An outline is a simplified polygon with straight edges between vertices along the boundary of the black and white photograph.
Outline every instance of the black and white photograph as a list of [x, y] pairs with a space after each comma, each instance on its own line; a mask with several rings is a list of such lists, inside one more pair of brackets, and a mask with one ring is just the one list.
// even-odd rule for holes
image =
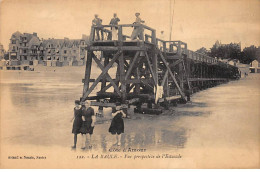
[[0, 0], [0, 154], [0, 169], [7, 169], [260, 169], [260, 0], [254, 0], [92, 0]]

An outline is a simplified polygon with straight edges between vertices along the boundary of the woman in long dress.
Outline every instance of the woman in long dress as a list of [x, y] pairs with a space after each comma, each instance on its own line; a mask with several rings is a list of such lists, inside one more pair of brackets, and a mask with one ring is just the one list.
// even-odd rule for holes
[[73, 144], [72, 148], [76, 148], [77, 140], [77, 136], [80, 132], [80, 130], [82, 123], [82, 118], [80, 105], [80, 101], [78, 100], [75, 101], [74, 115], [72, 119], [71, 118], [71, 123], [74, 119], [73, 125], [72, 132], [74, 135], [74, 146]]
[[93, 133], [95, 123], [96, 119], [96, 117], [94, 113], [94, 109], [91, 107], [90, 107], [88, 102], [87, 101], [85, 105], [82, 105], [82, 125], [80, 129], [80, 133], [82, 134], [82, 149], [85, 149], [86, 147], [87, 136], [89, 136], [89, 140], [91, 144], [91, 136]]
[[113, 118], [111, 122], [111, 124], [109, 128], [109, 132], [113, 135], [116, 135], [116, 139], [117, 141], [116, 143], [119, 147], [121, 144], [121, 134], [124, 133], [124, 124], [123, 117], [126, 117], [126, 115], [123, 111], [121, 106], [119, 106], [116, 108], [116, 112], [112, 113]]

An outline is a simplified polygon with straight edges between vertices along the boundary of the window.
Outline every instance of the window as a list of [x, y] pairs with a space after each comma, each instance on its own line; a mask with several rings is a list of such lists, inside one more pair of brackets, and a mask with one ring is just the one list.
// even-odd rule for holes
[[48, 51], [49, 55], [51, 52], [50, 48]]
[[15, 47], [14, 45], [12, 51], [15, 51]]
[[67, 52], [67, 50], [64, 50], [64, 54], [68, 53]]
[[64, 61], [67, 61], [67, 57], [65, 55], [64, 57]]
[[24, 60], [27, 60], [27, 56], [24, 56]]
[[12, 44], [16, 44], [16, 40], [12, 40]]
[[48, 55], [47, 60], [51, 60], [51, 56], [49, 56]]
[[26, 50], [23, 50], [23, 53], [26, 53]]
[[76, 50], [73, 50], [74, 53], [76, 53]]

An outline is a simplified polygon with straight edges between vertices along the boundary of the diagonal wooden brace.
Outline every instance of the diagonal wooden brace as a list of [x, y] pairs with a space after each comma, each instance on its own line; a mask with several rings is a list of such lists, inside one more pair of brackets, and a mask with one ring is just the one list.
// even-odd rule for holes
[[92, 85], [84, 94], [83, 92], [83, 96], [81, 101], [85, 101], [88, 96], [93, 90], [102, 78], [108, 71], [112, 66], [116, 60], [117, 60], [120, 55], [121, 55], [122, 51], [118, 51], [114, 56], [113, 58], [104, 69], [102, 72]]
[[127, 80], [132, 71], [133, 68], [137, 58], [138, 58], [139, 54], [139, 52], [137, 52], [134, 57], [133, 61], [131, 63], [125, 76], [125, 80]]
[[147, 53], [148, 52], [145, 52], [145, 56], [148, 63], [148, 66], [153, 78], [154, 84], [157, 85], [157, 84], [154, 72], [153, 71], [153, 67], [152, 69], [151, 63], [149, 59], [149, 57]]
[[185, 101], [187, 101], [187, 100], [184, 93], [182, 91], [179, 85], [178, 84], [176, 79], [170, 68], [167, 63], [167, 62], [160, 51], [159, 50], [159, 54], [163, 62], [168, 70], [168, 71], [172, 78], [180, 94]]
[[[118, 94], [120, 97], [120, 92], [117, 86], [111, 77], [108, 73], [105, 73], [106, 78], [111, 84], [113, 86], [115, 90]], [[104, 71], [104, 67], [101, 63], [99, 59], [98, 61], [98, 59], [94, 54], [93, 58], [101, 70]]]

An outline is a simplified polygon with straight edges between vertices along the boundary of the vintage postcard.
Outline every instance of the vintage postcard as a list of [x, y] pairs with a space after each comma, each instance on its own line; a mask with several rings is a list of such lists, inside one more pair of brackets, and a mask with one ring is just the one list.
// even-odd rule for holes
[[5, 169], [137, 169], [183, 169], [260, 168], [260, 14], [260, 0], [226, 0], [124, 0], [0, 0], [0, 156], [0, 168]]

